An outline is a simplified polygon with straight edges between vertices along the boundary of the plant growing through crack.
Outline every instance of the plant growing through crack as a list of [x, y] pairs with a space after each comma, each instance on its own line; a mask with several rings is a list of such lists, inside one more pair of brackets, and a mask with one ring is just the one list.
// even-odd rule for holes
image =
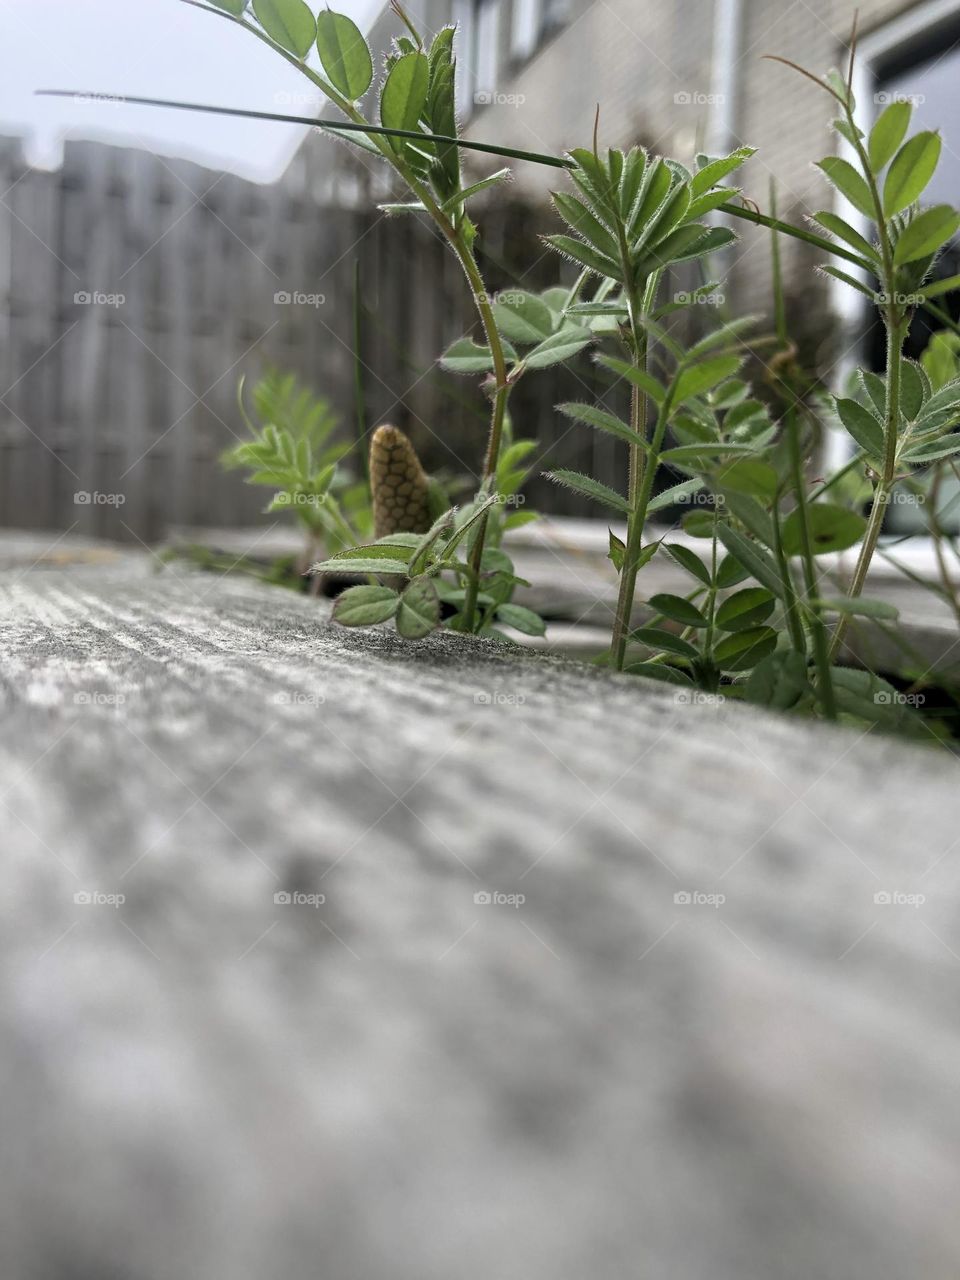
[[[427, 43], [397, 0], [390, 5], [405, 29], [385, 59], [385, 74], [378, 90], [379, 124], [366, 118], [359, 106], [374, 82], [373, 56], [363, 35], [350, 17], [325, 9], [316, 16], [304, 0], [216, 0], [208, 4], [184, 0], [194, 6], [218, 13], [247, 30], [300, 70], [346, 117], [345, 127], [328, 126], [354, 144], [386, 161], [413, 199], [388, 209], [429, 216], [462, 267], [484, 332], [485, 345], [469, 355], [489, 372], [490, 423], [476, 517], [468, 524], [462, 602], [447, 625], [473, 633], [481, 629], [480, 593], [491, 506], [485, 499], [493, 492], [501, 461], [510, 391], [521, 371], [514, 352], [501, 327], [504, 310], [489, 297], [474, 251], [477, 229], [466, 208], [475, 196], [502, 181], [510, 172], [504, 168], [466, 186], [463, 179], [455, 107], [454, 27], [444, 27]], [[548, 334], [527, 353], [524, 367], [536, 368], [560, 362], [578, 349], [566, 324], [566, 335]], [[314, 71], [304, 59], [316, 47], [323, 74]], [[591, 335], [581, 331], [581, 347]], [[464, 358], [455, 351], [448, 359]]]
[[[872, 721], [903, 710], [877, 676], [836, 665], [849, 619], [864, 616], [882, 627], [897, 620], [892, 606], [862, 596], [895, 486], [914, 486], [931, 465], [939, 475], [960, 449], [960, 377], [939, 346], [921, 365], [904, 357], [905, 342], [918, 306], [957, 330], [939, 302], [960, 286], [960, 278], [934, 279], [938, 251], [960, 228], [960, 215], [947, 205], [920, 206], [940, 155], [940, 137], [927, 129], [910, 135], [909, 103], [891, 102], [866, 134], [858, 125], [852, 87], [855, 32], [846, 73], [819, 77], [781, 57], [832, 97], [839, 111], [832, 125], [850, 153], [820, 160], [821, 172], [868, 224], [862, 231], [837, 212], [817, 212], [810, 230], [761, 212], [725, 183], [753, 153], [746, 147], [722, 157], [699, 156], [693, 169], [640, 149], [600, 151], [595, 124], [593, 145], [557, 158], [463, 139], [455, 115], [453, 27], [425, 41], [396, 0], [391, 7], [405, 28], [386, 57], [377, 124], [359, 108], [375, 80], [371, 50], [351, 19], [327, 10], [316, 16], [303, 0], [183, 0], [241, 25], [304, 73], [345, 117], [313, 122], [386, 161], [411, 197], [388, 209], [430, 218], [462, 267], [483, 331], [483, 343], [461, 338], [440, 359], [451, 372], [482, 374], [491, 414], [479, 492], [462, 511], [418, 508], [411, 527], [365, 530], [325, 529], [327, 556], [318, 571], [387, 579], [351, 587], [340, 596], [334, 615], [349, 626], [394, 619], [400, 634], [417, 638], [441, 623], [467, 632], [497, 634], [501, 623], [540, 635], [543, 621], [510, 599], [520, 581], [500, 543], [509, 526], [527, 515], [504, 509], [529, 463], [530, 441], [511, 442], [508, 400], [526, 372], [562, 363], [595, 344], [599, 362], [630, 388], [630, 417], [621, 420], [604, 404], [562, 404], [563, 416], [624, 442], [629, 458], [622, 492], [580, 473], [554, 470], [551, 478], [610, 508], [626, 522], [626, 537], [610, 534], [610, 558], [620, 576], [609, 658], [613, 667], [729, 692], [762, 703]], [[474, 253], [478, 231], [467, 204], [504, 181], [506, 168], [465, 186], [460, 160], [462, 148], [567, 170], [574, 191], [557, 191], [554, 206], [568, 228], [548, 242], [579, 269], [571, 287], [489, 296]], [[887, 341], [883, 373], [862, 369], [849, 395], [812, 397], [797, 374], [779, 269], [779, 239], [785, 235], [816, 246], [832, 259], [821, 270], [867, 297], [882, 317]], [[710, 258], [735, 237], [716, 215], [769, 229], [773, 244], [775, 333], [760, 337], [750, 316], [713, 324], [696, 342], [681, 343], [672, 327], [674, 312], [712, 293]], [[285, 471], [287, 490], [329, 494], [335, 473], [273, 431], [242, 447], [265, 477]], [[686, 596], [655, 592], [645, 603], [654, 615], [634, 628], [634, 602], [643, 569], [660, 552], [671, 557], [691, 581]], [[832, 414], [852, 440], [853, 456], [837, 473], [815, 483], [808, 477], [817, 427]], [[683, 529], [709, 544], [705, 554], [647, 533], [651, 515], [697, 495], [710, 506], [686, 517]], [[665, 298], [670, 273], [687, 263], [699, 264], [708, 279], [683, 302]], [[820, 556], [858, 547], [850, 581], [835, 588]], [[764, 398], [744, 374], [745, 358], [772, 344]], [[304, 62], [316, 46], [323, 74]], [[870, 513], [860, 514], [865, 487]]]
[[244, 382], [238, 388], [238, 405], [251, 437], [227, 449], [220, 459], [226, 469], [246, 469], [247, 483], [273, 489], [273, 496], [265, 509], [265, 513], [290, 512], [304, 532], [306, 544], [299, 571], [304, 573], [322, 549], [331, 554], [354, 544], [371, 531], [367, 485], [339, 467], [352, 447], [334, 442], [338, 421], [328, 402], [301, 385], [294, 375], [269, 369], [251, 390], [253, 421], [244, 403]]
[[[592, 299], [571, 305], [569, 315], [609, 317], [620, 354], [597, 358], [631, 386], [631, 419], [626, 422], [599, 405], [560, 405], [561, 413], [626, 442], [631, 453], [625, 493], [615, 492], [588, 476], [555, 471], [552, 478], [603, 504], [627, 521], [626, 541], [610, 534], [610, 555], [621, 581], [610, 650], [612, 666], [711, 688], [749, 672], [741, 693], [755, 701], [876, 719], [876, 677], [834, 665], [849, 619], [857, 615], [890, 622], [897, 611], [861, 597], [893, 488], [918, 470], [960, 451], [960, 380], [949, 378], [939, 387], [902, 352], [913, 314], [920, 304], [940, 314], [935, 300], [957, 288], [960, 279], [932, 280], [938, 251], [960, 228], [960, 215], [947, 205], [922, 210], [918, 202], [937, 166], [941, 140], [929, 130], [908, 137], [911, 109], [904, 101], [888, 105], [867, 137], [857, 126], [852, 91], [853, 40], [846, 78], [833, 72], [823, 81], [798, 68], [834, 97], [841, 111], [833, 126], [852, 148], [857, 164], [833, 155], [819, 162], [825, 177], [876, 226], [873, 241], [835, 213], [817, 213], [813, 220], [833, 239], [812, 236], [753, 209], [745, 217], [773, 231], [777, 354], [769, 365], [779, 413], [775, 421], [740, 374], [744, 342], [756, 350], [749, 317], [719, 325], [687, 349], [672, 339], [667, 318], [680, 305], [660, 299], [666, 268], [688, 258], [705, 258], [730, 231], [698, 227], [696, 220], [717, 207], [736, 214], [732, 190], [713, 190], [751, 154], [748, 148], [723, 158], [698, 157], [695, 171], [633, 151], [574, 150], [568, 174], [578, 194], [554, 193], [555, 206], [572, 233], [548, 237], [551, 244], [598, 280]], [[834, 399], [835, 411], [856, 446], [855, 457], [813, 493], [805, 472], [812, 445], [811, 420], [819, 407], [802, 396], [794, 376], [776, 240], [784, 232], [814, 242], [860, 268], [861, 277], [830, 263], [822, 269], [867, 296], [880, 311], [888, 338], [885, 372], [859, 371], [859, 394]], [[686, 529], [713, 542], [706, 560], [685, 546], [642, 540], [652, 510], [702, 489], [712, 497], [712, 513], [689, 517]], [[689, 573], [694, 588], [688, 597], [651, 596], [652, 623], [630, 630], [638, 573], [662, 547]], [[814, 558], [860, 545], [852, 578], [842, 593], [828, 596]], [[870, 517], [834, 498], [845, 475], [858, 469], [870, 484]], [[653, 497], [658, 472], [665, 467], [690, 477]], [[755, 583], [718, 603], [719, 594], [746, 575]], [[635, 643], [647, 654], [640, 662], [627, 663]], [[830, 635], [826, 618], [838, 618]], [[718, 560], [718, 540], [728, 555]]]

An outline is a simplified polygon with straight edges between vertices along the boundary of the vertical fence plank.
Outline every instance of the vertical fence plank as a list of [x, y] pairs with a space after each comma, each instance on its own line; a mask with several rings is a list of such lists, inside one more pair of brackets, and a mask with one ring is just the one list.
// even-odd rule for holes
[[[264, 492], [219, 469], [218, 454], [244, 430], [234, 397], [241, 373], [252, 383], [268, 363], [292, 370], [335, 406], [349, 435], [354, 433], [353, 299], [355, 259], [361, 264], [363, 378], [367, 429], [389, 418], [410, 431], [430, 467], [470, 478], [478, 475], [484, 451], [488, 404], [475, 379], [446, 375], [436, 363], [444, 347], [464, 332], [480, 335], [464, 275], [430, 225], [415, 216], [385, 217], [375, 206], [390, 195], [382, 174], [362, 160], [342, 161], [342, 150], [327, 140], [312, 140], [280, 183], [264, 187], [180, 161], [88, 142], [68, 142], [60, 175], [25, 171], [16, 143], [0, 144], [0, 340], [0, 391], [15, 384], [0, 409], [0, 523], [80, 529], [113, 537], [161, 538], [172, 524], [263, 522]], [[615, 484], [621, 461], [609, 442], [574, 432], [552, 409], [559, 398], [584, 398], [594, 378], [588, 363], [573, 372], [532, 374], [519, 385], [513, 401], [516, 433], [539, 439], [544, 463], [580, 466]], [[539, 288], [557, 279], [558, 263], [538, 251], [539, 216], [493, 203], [483, 212], [484, 232], [479, 247], [491, 288]], [[123, 494], [123, 506], [73, 503], [76, 491]], [[80, 293], [123, 294], [122, 306], [74, 303]], [[549, 489], [552, 509], [583, 511], [576, 497]], [[282, 294], [324, 295], [322, 306], [276, 302]]]

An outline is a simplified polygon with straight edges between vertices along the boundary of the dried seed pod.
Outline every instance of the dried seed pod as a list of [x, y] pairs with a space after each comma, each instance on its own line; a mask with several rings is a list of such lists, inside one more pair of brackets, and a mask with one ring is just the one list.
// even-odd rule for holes
[[374, 512], [375, 534], [377, 538], [400, 532], [423, 533], [430, 529], [429, 480], [408, 437], [392, 425], [380, 425], [372, 436], [370, 450], [370, 479]]

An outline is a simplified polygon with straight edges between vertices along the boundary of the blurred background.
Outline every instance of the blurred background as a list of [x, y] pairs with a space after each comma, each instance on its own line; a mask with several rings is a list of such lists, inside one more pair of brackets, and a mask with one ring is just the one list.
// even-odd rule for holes
[[[263, 494], [218, 463], [222, 451], [248, 434], [236, 401], [241, 374], [251, 383], [270, 367], [291, 372], [330, 404], [349, 440], [388, 420], [408, 430], [429, 469], [475, 480], [485, 444], [485, 402], [474, 380], [448, 376], [435, 363], [446, 345], [475, 327], [467, 285], [431, 229], [412, 216], [388, 216], [376, 207], [391, 195], [376, 161], [307, 127], [118, 104], [110, 95], [133, 94], [311, 116], [322, 112], [308, 82], [264, 46], [227, 22], [176, 0], [4, 0], [0, 20], [0, 525], [155, 542], [180, 527], [268, 525]], [[828, 97], [763, 53], [784, 55], [820, 72], [844, 62], [855, 6], [848, 0], [455, 0], [412, 0], [410, 14], [426, 30], [457, 22], [461, 119], [473, 138], [553, 153], [589, 142], [598, 101], [603, 144], [640, 143], [685, 162], [747, 143], [760, 149], [743, 171], [744, 194], [766, 210], [775, 184], [780, 215], [795, 221], [834, 202], [812, 162], [835, 148]], [[918, 125], [944, 131], [943, 161], [930, 199], [960, 204], [960, 0], [913, 2], [861, 2], [857, 97], [864, 125], [894, 96], [911, 97]], [[878, 326], [853, 293], [814, 274], [820, 254], [795, 240], [782, 245], [793, 336], [812, 381], [836, 387], [858, 362], [873, 360]], [[513, 182], [478, 212], [481, 261], [490, 289], [547, 287], [568, 277], [538, 237], [555, 226], [548, 200], [557, 172], [517, 162]], [[622, 465], [616, 441], [576, 429], [552, 410], [557, 401], [607, 393], [595, 367], [585, 358], [574, 369], [528, 375], [513, 401], [514, 433], [539, 441], [534, 468], [572, 466], [619, 485]], [[771, 312], [769, 237], [741, 224], [742, 239], [710, 272], [726, 281], [709, 305], [724, 311]], [[382, 55], [400, 24], [373, 0], [340, 0]], [[577, 497], [534, 479], [530, 501], [559, 514], [598, 515]], [[494, 158], [471, 157], [466, 164], [478, 178], [500, 166]], [[944, 276], [960, 270], [955, 245], [941, 263]], [[72, 90], [66, 99], [35, 97], [35, 89]], [[702, 281], [679, 276], [670, 286], [681, 293]]]

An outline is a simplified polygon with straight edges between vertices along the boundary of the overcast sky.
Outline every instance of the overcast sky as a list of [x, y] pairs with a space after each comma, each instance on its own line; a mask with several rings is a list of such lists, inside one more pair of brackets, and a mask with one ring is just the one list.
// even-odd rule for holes
[[[224, 20], [172, 0], [0, 0], [0, 133], [24, 135], [30, 161], [50, 168], [58, 165], [63, 136], [92, 137], [185, 157], [215, 168], [226, 168], [258, 181], [271, 181], [281, 173], [303, 134], [300, 127], [116, 104], [35, 98], [34, 89], [53, 88], [169, 98], [311, 115], [316, 109], [309, 82], [255, 38]], [[340, 0], [336, 7], [365, 26], [381, 7], [379, 0]]]

